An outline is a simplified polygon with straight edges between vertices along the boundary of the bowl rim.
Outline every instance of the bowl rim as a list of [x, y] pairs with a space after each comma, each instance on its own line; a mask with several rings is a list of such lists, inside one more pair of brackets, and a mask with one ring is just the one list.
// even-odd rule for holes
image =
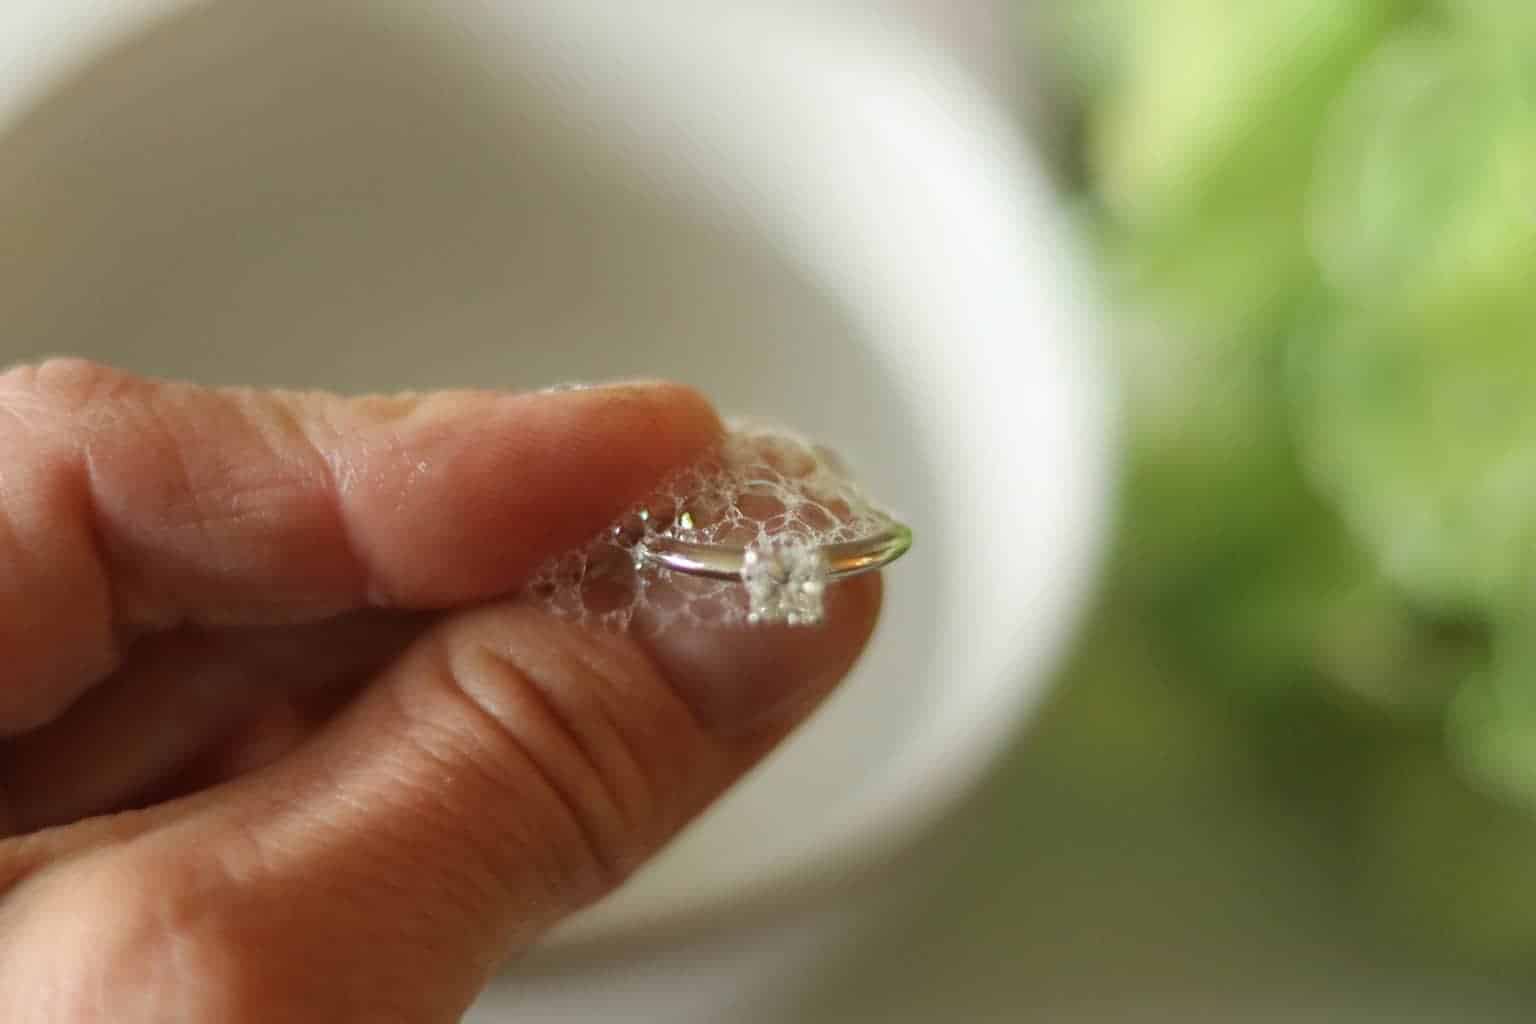
[[[363, 17], [387, 17], [470, 53], [491, 75], [507, 73], [496, 57], [509, 34], [542, 32], [550, 60], [592, 57], [582, 46], [616, 46], [643, 37], [651, 48], [643, 67], [625, 72], [644, 81], [606, 81], [568, 65], [559, 81], [598, 92], [597, 103], [640, 133], [678, 110], [627, 105], [669, 73], [752, 76], [759, 88], [769, 87], [783, 110], [809, 118], [829, 117], [828, 96], [846, 95], [855, 108], [841, 115], [858, 138], [859, 156], [882, 175], [918, 178], [945, 173], [921, 148], [891, 146], [873, 126], [856, 122], [860, 97], [907, 98], [922, 108], [906, 132], [935, 134], [933, 150], [958, 159], [982, 179], [987, 193], [1017, 203], [1039, 235], [1014, 239], [1033, 253], [1050, 250], [1053, 258], [1033, 260], [1058, 275], [1048, 288], [1062, 303], [1048, 346], [1074, 370], [1057, 383], [1061, 413], [1079, 448], [1078, 465], [1058, 465], [1058, 516], [1077, 520], [1060, 526], [1072, 542], [1061, 552], [1052, 608], [1041, 609], [1033, 643], [1020, 639], [993, 663], [991, 702], [962, 749], [949, 750], [902, 803], [867, 801], [857, 827], [841, 828], [740, 885], [680, 895], [664, 910], [630, 911], [555, 930], [538, 951], [540, 963], [573, 964], [650, 943], [803, 911], [878, 875], [956, 809], [987, 775], [1033, 713], [1090, 591], [1107, 526], [1111, 479], [1108, 402], [1090, 345], [1098, 332], [1067, 230], [1040, 169], [998, 103], [935, 46], [854, 11], [807, 20], [777, 7], [698, 6], [677, 17], [670, 8], [649, 8], [646, 18], [673, 17], [667, 32], [635, 33], [640, 11], [580, 1], [498, 5], [492, 0], [464, 0], [456, 6], [475, 15], [472, 32], [462, 19], [443, 18], [443, 5], [385, 12], [345, 5]], [[111, 19], [94, 18], [89, 0], [16, 0], [24, 27], [49, 35], [21, 79], [0, 82], [0, 130], [87, 64], [128, 37], [211, 0], [120, 0]], [[779, 206], [759, 209], [760, 232], [816, 232], [819, 224], [789, 223], [793, 203], [778, 195]], [[660, 153], [638, 136], [629, 157], [680, 172], [677, 154]], [[818, 173], [808, 151], [777, 153], [802, 177]], [[700, 145], [727, 144], [721, 124], [705, 120], [688, 126], [708, 136]], [[734, 168], [748, 179], [764, 154], [747, 148]], [[774, 191], [760, 166], [756, 185], [759, 202]], [[854, 309], [865, 299], [846, 288], [833, 296]], [[778, 240], [789, 248], [807, 241], [785, 235]]]
[[[844, 147], [844, 161], [819, 159], [847, 170], [853, 160], [917, 184], [962, 169], [994, 204], [969, 211], [968, 217], [1018, 226], [999, 230], [1000, 260], [1032, 253], [1031, 266], [1053, 268], [1055, 280], [1034, 282], [1037, 294], [1054, 303], [1046, 362], [1057, 368], [1057, 431], [1074, 445], [1072, 459], [1059, 452], [1049, 462], [1051, 531], [1061, 540], [1048, 606], [1029, 609], [1039, 628], [990, 661], [994, 680], [985, 714], [972, 721], [965, 746], [948, 749], [899, 805], [867, 803], [874, 811], [741, 884], [673, 895], [664, 912], [647, 905], [560, 927], [540, 945], [539, 963], [568, 966], [638, 945], [809, 909], [860, 879], [875, 878], [958, 807], [1005, 754], [1035, 709], [1089, 599], [1107, 534], [1113, 477], [1111, 397], [1096, 348], [1100, 324], [1082, 257], [1043, 170], [996, 99], [932, 44], [856, 11], [820, 12], [813, 22], [771, 5], [691, 7], [662, 33], [649, 33], [646, 53], [637, 53], [633, 40], [647, 35], [608, 4], [552, 3], [477, 7], [517, 38], [548, 36], [569, 44], [563, 58], [553, 47], [540, 51], [553, 80], [595, 93], [596, 124], [619, 137], [606, 138], [653, 181], [732, 205], [782, 252], [820, 253], [836, 247], [824, 230], [841, 216], [853, 217], [857, 203], [809, 210], [795, 203], [831, 190], [810, 147], [764, 152], [738, 121], [727, 123], [708, 108], [710, 75], [731, 84], [731, 99], [750, 106], [751, 95], [771, 96], [772, 112], [810, 122], [831, 117], [825, 135]], [[671, 133], [690, 140], [708, 156], [698, 162], [655, 147], [655, 140]], [[498, 72], [496, 33], [478, 32], [467, 42], [493, 74]], [[844, 280], [831, 293], [853, 315], [868, 302], [860, 281]], [[592, 63], [623, 69], [638, 81], [595, 79], [582, 68]], [[880, 128], [881, 116], [901, 108], [904, 139], [894, 140]], [[670, 85], [673, 99], [654, 107], [657, 92]], [[868, 216], [851, 231], [876, 228]], [[842, 184], [857, 190], [858, 174]], [[812, 275], [822, 284], [836, 275]]]

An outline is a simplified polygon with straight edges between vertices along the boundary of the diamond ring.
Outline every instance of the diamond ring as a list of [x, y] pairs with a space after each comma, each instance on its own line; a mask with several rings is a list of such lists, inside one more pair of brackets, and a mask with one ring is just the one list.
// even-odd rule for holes
[[645, 630], [730, 627], [748, 623], [814, 626], [826, 620], [825, 594], [830, 583], [889, 565], [911, 548], [912, 531], [864, 493], [836, 452], [777, 426], [737, 419], [716, 446], [694, 463], [679, 469], [586, 544], [544, 563], [527, 583], [528, 596], [555, 614], [609, 627], [628, 628], [639, 616]]
[[739, 581], [746, 586], [750, 605], [747, 621], [754, 623], [784, 622], [790, 625], [812, 625], [820, 622], [824, 614], [824, 590], [827, 583], [881, 569], [904, 555], [912, 545], [912, 531], [904, 524], [893, 522], [885, 529], [868, 537], [821, 546], [795, 541], [751, 545], [746, 547], [691, 542], [665, 536], [649, 540], [636, 548], [637, 564], [648, 564], [686, 575], [720, 581]]

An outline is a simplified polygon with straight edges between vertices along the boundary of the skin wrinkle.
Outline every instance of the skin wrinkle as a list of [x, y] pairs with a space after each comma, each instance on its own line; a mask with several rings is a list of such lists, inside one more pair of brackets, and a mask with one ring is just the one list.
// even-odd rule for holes
[[[326, 477], [340, 541], [350, 563], [359, 569], [358, 591], [370, 607], [396, 608], [405, 604], [381, 575], [372, 568], [378, 561], [370, 556], [357, 525], [356, 503], [360, 500], [377, 501], [375, 493], [359, 494], [359, 482], [368, 482], [372, 464], [384, 453], [399, 460], [407, 451], [399, 433], [399, 425], [421, 411], [430, 400], [411, 393], [404, 396], [374, 396], [362, 400], [365, 404], [361, 407], [349, 402], [345, 414], [361, 421], [356, 424], [339, 424], [329, 412], [330, 404], [301, 396], [297, 400], [285, 396], [295, 421], [296, 431], [310, 450], [315, 452]], [[301, 416], [292, 411], [295, 400], [310, 406], [311, 416]], [[322, 441], [311, 431], [324, 428], [329, 436]], [[378, 432], [389, 427], [381, 442]], [[380, 481], [385, 478], [381, 470], [375, 474]], [[366, 431], [355, 429], [360, 425], [368, 427]], [[406, 487], [415, 480], [409, 477]]]
[[[200, 535], [177, 546], [198, 550], [228, 548], [213, 543], [222, 528], [271, 519], [274, 508], [286, 511], [295, 501], [301, 506], [318, 496], [339, 528], [335, 532], [349, 548], [346, 563], [363, 580], [368, 563], [356, 549], [350, 502], [343, 500], [346, 488], [321, 453], [332, 449], [342, 461], [349, 455], [338, 431], [334, 445], [322, 445], [302, 430], [303, 415], [289, 400], [266, 403], [255, 401], [256, 393], [231, 389], [214, 393], [227, 405], [228, 417], [278, 463], [297, 470], [298, 488], [287, 482], [264, 493], [259, 483], [252, 483], [250, 492], [238, 491], [211, 499], [216, 515], [209, 506], [208, 490], [198, 487], [200, 473], [192, 466], [188, 448], [175, 439], [183, 437], [202, 438], [211, 430], [217, 433], [226, 417], [215, 411], [212, 423], [179, 421], [178, 389], [172, 388], [169, 399], [159, 405], [141, 402], [126, 413], [101, 411], [88, 426], [91, 436], [107, 436], [127, 418], [148, 420], [151, 428], [140, 431], [141, 423], [131, 424], [147, 446], [158, 446], [160, 463], [174, 467], [177, 477], [161, 491], [165, 512], [183, 508], [186, 512], [160, 521], [182, 523]], [[182, 619], [181, 608], [189, 603], [173, 594], [134, 593], [126, 584], [117, 598], [120, 619], [133, 630], [171, 626]], [[92, 497], [105, 493], [106, 486], [96, 445], [87, 442]], [[391, 603], [381, 586], [358, 582], [358, 595], [373, 589], [381, 604]], [[115, 389], [120, 401], [137, 402], [127, 387]], [[313, 481], [317, 495], [306, 495], [303, 488]], [[96, 523], [101, 521], [99, 498], [94, 501]], [[250, 504], [249, 512], [241, 514], [241, 504]], [[114, 578], [128, 579], [125, 569]], [[184, 505], [180, 495], [192, 500]]]
[[[25, 559], [27, 547], [20, 543], [20, 533], [13, 520], [11, 510], [16, 504], [15, 497], [5, 485], [5, 477], [0, 475], [0, 551], [11, 552], [18, 561]], [[4, 590], [0, 588], [0, 599], [7, 596]]]
[[36, 435], [42, 433], [42, 427], [52, 415], [52, 411], [41, 397], [25, 390], [20, 386], [27, 376], [12, 370], [0, 378], [0, 415], [12, 420], [24, 435]]
[[[86, 359], [65, 356], [45, 360], [37, 366], [34, 387], [41, 393], [60, 396], [72, 400], [71, 411], [76, 411], [104, 401], [119, 399], [131, 390], [141, 390], [144, 385], [144, 380], [117, 370], [112, 370]], [[186, 385], [178, 382], [169, 382], [168, 387], [185, 389]]]
[[[488, 879], [494, 879], [494, 873], [452, 857], [430, 857], [435, 866], [434, 902], [417, 910], [430, 923], [438, 916], [460, 920], [485, 918], [484, 909], [493, 903], [485, 890]], [[402, 823], [420, 819], [419, 807], [426, 806], [440, 811], [440, 796], [413, 776], [406, 766], [397, 766], [392, 770], [383, 772], [375, 782], [387, 794], [391, 794], [406, 813], [397, 817]], [[394, 859], [381, 857], [378, 880], [388, 886], [397, 886], [402, 872], [420, 869], [413, 861], [421, 859], [423, 839], [418, 833], [393, 838]], [[451, 787], [457, 779], [456, 765], [432, 745], [419, 738], [412, 742], [410, 751], [437, 764], [444, 771], [437, 781], [439, 785]], [[433, 845], [456, 841], [451, 821], [446, 827], [432, 830]], [[481, 853], [477, 859], [480, 865], [489, 864], [496, 853]], [[398, 700], [393, 703], [399, 715], [406, 716], [405, 705]], [[485, 928], [492, 929], [495, 923], [487, 918]], [[347, 871], [352, 872], [355, 865], [348, 863]], [[373, 809], [363, 808], [365, 814]]]
[[[372, 564], [362, 549], [350, 509], [354, 475], [346, 448], [338, 443], [343, 435], [326, 413], [328, 403], [288, 392], [280, 392], [278, 401], [272, 404], [282, 411], [288, 436], [300, 443], [299, 448], [313, 455], [307, 468], [322, 481], [329, 508], [328, 513], [335, 523], [334, 533], [344, 554], [344, 562], [354, 569], [353, 593], [364, 595], [367, 604], [385, 609], [393, 605], [372, 570]], [[323, 422], [331, 433], [330, 445], [320, 443], [307, 425]], [[309, 416], [301, 413], [301, 406], [308, 406]]]
[[[525, 648], [502, 648], [477, 640], [477, 660], [503, 666], [525, 684], [516, 691], [533, 705], [554, 730], [538, 730], [543, 734], [551, 734], [574, 754], [581, 775], [591, 779], [603, 805], [600, 809], [589, 808], [589, 799], [573, 793], [565, 798], [581, 808], [581, 816], [603, 856], [607, 874], [616, 878], [628, 877], [639, 861], [623, 848], [622, 837], [626, 835], [648, 837], [649, 828], [638, 828], [631, 815], [642, 814], [647, 808], [627, 799], [604, 754], [603, 744], [592, 740], [580, 724], [582, 715], [572, 714], [557, 696], [548, 679], [588, 679], [592, 685], [575, 689], [600, 691], [611, 681], [590, 673], [584, 663], [576, 675], [566, 671], [574, 662], [563, 658], [558, 644], [552, 652], [565, 663], [553, 673]], [[625, 746], [623, 732], [615, 731], [603, 736], [614, 746]], [[552, 778], [556, 773], [550, 771], [543, 773]]]
[[228, 397], [241, 422], [252, 425], [268, 461], [281, 466], [290, 477], [268, 488], [246, 483], [231, 496], [231, 505], [251, 504], [258, 509], [265, 507], [258, 500], [268, 493], [283, 494], [325, 493], [333, 484], [322, 457], [303, 430], [300, 415], [286, 402], [260, 402], [250, 391], [219, 391], [219, 395]]
[[[60, 501], [68, 507], [88, 503], [89, 495], [77, 449], [63, 449], [46, 432], [34, 438], [12, 438], [10, 443], [22, 445], [23, 464], [30, 460], [34, 468], [24, 496], [9, 494], [0, 509], [0, 528], [10, 560], [22, 567], [20, 582], [47, 580], [58, 567], [38, 562], [54, 556], [57, 546], [34, 534], [52, 528], [67, 536], [70, 526], [84, 533], [84, 546], [93, 548], [92, 522], [77, 512], [29, 526], [16, 524], [13, 510], [32, 508], [34, 521], [37, 505], [49, 506]], [[71, 656], [79, 662], [82, 670], [106, 674], [114, 664], [120, 647], [108, 620], [87, 614], [90, 637], [71, 637]], [[89, 574], [73, 602], [78, 606], [101, 605], [104, 616], [114, 605], [107, 571], [94, 549], [88, 552], [87, 565], [69, 567]], [[47, 693], [39, 690], [33, 701], [7, 708], [4, 732], [30, 726], [53, 712], [55, 706]], [[21, 592], [0, 595], [14, 602], [24, 598]], [[49, 593], [43, 606], [44, 610], [59, 596]], [[12, 678], [9, 685], [22, 687], [25, 681]], [[56, 452], [68, 450], [70, 458], [59, 459]], [[27, 606], [19, 609], [25, 622]], [[37, 705], [35, 711], [27, 711], [28, 703]], [[29, 606], [34, 616], [39, 613], [35, 606]]]
[[[273, 478], [250, 479], [240, 466], [221, 467], [219, 475], [230, 482], [195, 488], [196, 474], [189, 473], [189, 494], [202, 496], [193, 512], [206, 541], [198, 546], [206, 550], [238, 550], [237, 544], [215, 542], [225, 535], [265, 537], [276, 531], [239, 529], [244, 524], [266, 524], [317, 518], [323, 523], [334, 519], [333, 497], [320, 454], [291, 420], [293, 415], [282, 403], [255, 402], [253, 392], [220, 391], [215, 394], [228, 407], [216, 409], [216, 419], [230, 418], [245, 440], [261, 450], [258, 455], [242, 460], [246, 465], [279, 467]], [[343, 587], [342, 592], [328, 598], [324, 603], [305, 609], [305, 616], [333, 614], [353, 603]], [[181, 423], [183, 429], [166, 431], [171, 438], [197, 437], [201, 424], [194, 421]], [[343, 560], [342, 567], [361, 575], [356, 562]]]
[[[619, 854], [593, 818], [599, 817], [584, 796], [560, 780], [560, 773], [551, 768], [509, 718], [485, 700], [480, 686], [470, 685], [469, 678], [488, 668], [500, 677], [490, 689], [519, 694], [537, 705], [543, 702], [536, 683], [526, 676], [519, 666], [482, 644], [472, 644], [465, 650], [455, 650], [441, 638], [435, 645], [439, 679], [459, 696], [463, 707], [502, 742], [492, 748], [506, 747], [529, 769], [541, 788], [578, 833], [585, 866], [566, 865], [567, 870], [575, 869], [566, 892], [597, 893], [611, 891], [628, 876], [628, 858]], [[578, 746], [574, 747], [588, 775], [594, 774]], [[500, 762], [502, 757], [470, 759], [473, 764]], [[559, 727], [559, 718], [551, 718], [551, 723]], [[514, 785], [508, 790], [515, 793], [521, 787]], [[465, 671], [465, 660], [474, 665]], [[569, 746], [570, 736], [563, 737]]]
[[[512, 922], [514, 933], [506, 938], [508, 949], [515, 938], [529, 942], [548, 924], [548, 906], [557, 905], [570, 894], [584, 892], [589, 885], [579, 877], [583, 874], [597, 874], [594, 868], [575, 870], [567, 863], [550, 863], [542, 847], [549, 842], [550, 831], [528, 828], [538, 823], [531, 818], [507, 821], [503, 815], [496, 837], [483, 837], [479, 829], [464, 835], [454, 819], [464, 807], [439, 809], [444, 825], [439, 842], [455, 844], [450, 855], [432, 854], [424, 858], [434, 865], [435, 881], [440, 881], [446, 864], [449, 876], [464, 879], [466, 883], [463, 904], [474, 911], [474, 919], [484, 918], [484, 909], [498, 905], [496, 894], [480, 892], [486, 884], [494, 885], [502, 896], [511, 898], [519, 909], [518, 919]], [[468, 769], [491, 791], [514, 793], [516, 786], [538, 776], [532, 767], [514, 783], [478, 761]], [[446, 768], [444, 755], [416, 740], [417, 750]], [[418, 784], [418, 791], [431, 799], [430, 807], [435, 811], [443, 795]], [[505, 930], [507, 924], [485, 919], [486, 928], [496, 931]], [[410, 845], [416, 856], [423, 854], [419, 835]], [[532, 886], [518, 886], [529, 874], [538, 880]], [[503, 866], [515, 859], [519, 866], [512, 874]], [[572, 835], [580, 836], [574, 822], [568, 821]], [[461, 856], [467, 849], [473, 857]]]
[[[78, 414], [78, 427], [83, 437], [75, 449], [85, 469], [87, 509], [94, 534], [105, 536], [111, 533], [104, 525], [103, 498], [110, 489], [108, 472], [102, 465], [102, 455], [113, 458], [112, 448], [103, 453], [102, 446], [125, 432], [137, 436], [144, 448], [154, 448], [158, 464], [173, 468], [174, 480], [160, 490], [157, 528], [189, 529], [197, 535], [196, 546], [206, 548], [211, 535], [200, 506], [203, 492], [198, 488], [186, 445], [176, 441], [182, 435], [168, 419], [170, 410], [140, 396], [125, 408], [107, 406]], [[130, 635], [173, 628], [187, 620], [184, 601], [134, 581], [137, 574], [129, 571], [132, 561], [114, 554], [108, 544], [101, 545], [102, 572], [114, 594], [111, 603], [119, 631]], [[183, 495], [192, 503], [179, 516], [169, 515], [183, 506], [176, 496]], [[202, 431], [191, 431], [192, 438], [201, 436]]]
[[[362, 533], [356, 526], [357, 481], [366, 480], [367, 467], [374, 454], [366, 443], [355, 443], [353, 451], [335, 450], [332, 458], [325, 460], [332, 475], [332, 492], [342, 545], [352, 561], [363, 569], [360, 590], [367, 605], [378, 608], [392, 608], [404, 605], [381, 575], [372, 568], [375, 563], [363, 546]], [[360, 473], [358, 468], [360, 462], [364, 468]], [[397, 502], [394, 511], [401, 511]]]
[[[417, 710], [405, 687], [395, 687], [386, 692], [392, 720], [389, 732], [407, 742], [405, 750], [435, 764], [442, 772], [434, 781], [447, 789], [436, 791], [413, 779], [412, 766], [405, 763], [389, 773], [396, 786], [409, 785], [418, 800], [425, 798], [431, 810], [451, 816], [458, 808], [444, 805], [442, 793], [458, 788], [459, 774], [467, 769], [476, 772], [484, 784], [493, 791], [512, 791], [516, 787], [506, 778], [492, 773], [486, 763], [478, 760], [467, 766], [454, 756], [462, 751], [462, 740], [436, 718], [428, 719]], [[502, 882], [492, 867], [508, 845], [521, 849], [531, 849], [530, 837], [525, 830], [503, 830], [494, 844], [471, 843], [487, 878]], [[435, 679], [441, 692], [455, 693], [455, 687], [446, 680], [448, 651], [436, 652], [429, 649], [426, 655], [429, 663], [424, 669], [427, 679]], [[428, 740], [432, 736], [440, 736], [447, 752]], [[552, 883], [556, 881], [555, 873], [547, 873]]]
[[101, 514], [96, 502], [97, 469], [87, 448], [83, 456], [84, 485], [80, 499], [84, 506], [80, 514], [90, 544], [91, 558], [96, 568], [97, 581], [105, 602], [105, 618], [110, 646], [106, 659], [111, 668], [121, 665], [126, 653], [140, 634], [123, 613], [123, 605], [109, 567], [107, 539], [104, 532]]
[[[552, 690], [544, 694], [553, 714], [557, 714], [567, 729], [578, 735], [587, 758], [596, 768], [609, 800], [624, 829], [649, 841], [659, 822], [663, 827], [670, 816], [664, 814], [660, 788], [655, 777], [635, 750], [626, 731], [612, 712], [606, 699], [623, 686], [622, 677], [609, 671], [610, 666], [600, 666], [581, 658], [579, 652], [561, 640], [555, 638], [550, 645], [561, 666], [551, 678], [572, 678], [571, 666], [580, 666], [575, 675], [602, 681], [589, 695], [593, 698], [577, 713], [567, 712]], [[600, 736], [590, 741], [576, 726], [584, 718], [600, 728]]]
[[[258, 444], [266, 458], [253, 459], [256, 464], [276, 463], [292, 476], [269, 486], [252, 480], [212, 501], [215, 508], [228, 508], [227, 514], [213, 515], [206, 506], [193, 513], [207, 536], [217, 532], [216, 527], [237, 527], [243, 523], [279, 522], [293, 516], [292, 509], [304, 509], [335, 525], [335, 530], [317, 529], [313, 532], [342, 538], [344, 549], [349, 532], [342, 504], [337, 498], [337, 486], [319, 446], [299, 427], [299, 414], [282, 401], [266, 404], [252, 401], [252, 393], [221, 391], [216, 395], [227, 404], [234, 420], [247, 433], [247, 440]], [[358, 581], [351, 588], [344, 583], [326, 604], [310, 610], [311, 614], [330, 614], [351, 603], [347, 590], [360, 595], [367, 589], [362, 579], [367, 575], [365, 565], [354, 550], [345, 550], [340, 568], [355, 575]], [[194, 428], [170, 434], [198, 436], [197, 424], [185, 424]], [[200, 547], [218, 549], [230, 546], [204, 544]], [[248, 531], [230, 530], [237, 536]], [[250, 531], [257, 537], [265, 534], [259, 531]], [[186, 473], [188, 481], [197, 474]]]
[[[323, 763], [315, 768], [325, 783], [332, 812], [343, 806], [348, 813], [315, 814], [312, 801], [297, 798], [279, 812], [282, 822], [265, 821], [258, 827], [243, 819], [230, 822], [246, 839], [234, 849], [216, 851], [216, 860], [226, 884], [213, 884], [212, 891], [245, 893], [244, 906], [282, 906], [267, 899], [268, 890], [320, 884], [324, 892], [315, 893], [318, 904], [328, 907], [328, 923], [347, 928], [336, 915], [338, 906], [364, 920], [371, 914], [375, 894], [401, 887], [402, 872], [413, 871], [412, 859], [421, 855], [422, 836], [414, 831], [400, 837], [379, 832], [378, 821], [397, 821], [402, 829], [415, 826], [421, 795], [409, 772], [383, 770], [367, 780], [367, 793], [358, 793], [348, 764]], [[438, 881], [455, 874], [464, 884], [435, 888], [433, 900], [391, 916], [389, 938], [398, 948], [417, 947], [428, 949], [445, 920], [466, 920], [486, 902], [474, 895], [477, 885], [468, 870], [445, 872], [442, 865], [456, 863], [452, 858], [433, 857]], [[371, 842], [363, 849], [353, 842], [359, 822], [373, 822]], [[396, 804], [405, 814], [380, 813], [385, 804]], [[250, 945], [238, 936], [231, 942], [236, 952]], [[229, 913], [239, 917], [239, 906], [224, 906]]]
[[[609, 636], [587, 634], [582, 642], [572, 642], [565, 634], [554, 640], [563, 655], [579, 664], [594, 678], [610, 681], [632, 679], [637, 674], [645, 675], [645, 699], [655, 714], [664, 710], [668, 718], [675, 717], [689, 737], [688, 749], [698, 749], [709, 743], [709, 734], [702, 722], [647, 657], [623, 658], [608, 649]], [[632, 827], [638, 827], [646, 820], [650, 822], [648, 831], [659, 831], [655, 838], [662, 839], [674, 833], [687, 817], [687, 807], [695, 803], [692, 799], [677, 802], [671, 807], [659, 797], [664, 792], [686, 792], [688, 781], [697, 774], [698, 764], [687, 764], [667, 785], [660, 776], [661, 767], [638, 755], [631, 741], [617, 744], [620, 755], [628, 759], [642, 785], [642, 797], [629, 805]], [[621, 728], [604, 698], [619, 687], [611, 685], [599, 691], [593, 707], [620, 738], [629, 737], [633, 731]], [[673, 749], [684, 745], [658, 742], [654, 749]], [[619, 668], [612, 663], [618, 659], [630, 662], [625, 668]]]

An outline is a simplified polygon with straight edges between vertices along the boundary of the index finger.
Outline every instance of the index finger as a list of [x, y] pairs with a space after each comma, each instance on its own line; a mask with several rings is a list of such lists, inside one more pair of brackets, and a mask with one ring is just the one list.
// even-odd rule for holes
[[72, 359], [16, 369], [0, 376], [0, 722], [0, 734], [43, 722], [117, 664], [124, 641], [144, 631], [184, 624], [247, 624], [310, 620], [365, 606], [433, 608], [480, 600], [511, 590], [537, 562], [590, 536], [674, 468], [698, 456], [718, 437], [719, 421], [702, 397], [675, 385], [640, 383], [554, 393], [456, 392], [348, 399], [326, 394], [221, 390], [144, 378]]

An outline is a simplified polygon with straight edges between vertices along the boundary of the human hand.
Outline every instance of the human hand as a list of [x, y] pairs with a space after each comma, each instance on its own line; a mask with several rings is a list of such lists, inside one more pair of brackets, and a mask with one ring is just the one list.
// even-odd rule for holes
[[719, 436], [717, 417], [692, 391], [659, 383], [518, 396], [484, 392], [350, 399], [318, 394], [218, 391], [139, 378], [92, 364], [63, 360], [0, 375], [0, 1003], [6, 1021], [450, 1021], [459, 1017], [501, 959], [616, 885], [784, 736], [848, 670], [873, 627], [881, 591], [873, 574], [831, 588], [826, 627], [611, 633], [584, 628], [507, 599], [537, 563], [586, 539]]

